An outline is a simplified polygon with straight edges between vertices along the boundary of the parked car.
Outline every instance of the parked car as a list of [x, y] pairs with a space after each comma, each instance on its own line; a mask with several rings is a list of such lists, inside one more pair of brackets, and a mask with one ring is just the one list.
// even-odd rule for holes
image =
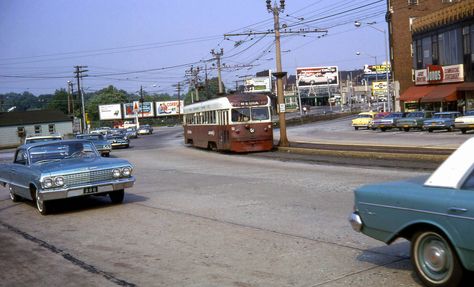
[[80, 134], [75, 136], [77, 139], [81, 139], [90, 140], [95, 146], [98, 151], [101, 155], [102, 156], [109, 157], [110, 153], [112, 149], [112, 146], [103, 134]]
[[153, 133], [153, 128], [149, 125], [141, 125], [138, 130], [137, 132], [139, 135], [148, 134], [146, 135], [151, 134]]
[[415, 112], [409, 112], [406, 116], [406, 117], [398, 119], [396, 125], [400, 130], [405, 130], [403, 131], [407, 132], [411, 129], [417, 129], [422, 130], [424, 121], [432, 118], [433, 114], [433, 112], [429, 111], [419, 111]]
[[368, 128], [369, 128], [373, 130], [375, 130], [374, 125], [373, 127], [374, 120], [377, 120], [385, 117], [391, 113], [389, 112], [378, 112], [374, 117], [373, 119], [369, 121]]
[[110, 134], [106, 136], [107, 141], [111, 144], [112, 148], [112, 149], [119, 148], [128, 148], [129, 146], [129, 139], [125, 136], [118, 134]]
[[471, 153], [474, 148], [474, 137], [462, 144], [430, 177], [421, 177], [400, 181], [367, 185], [355, 190], [355, 201], [354, 210], [349, 218], [353, 229], [366, 235], [389, 244], [398, 238], [404, 238], [411, 241], [411, 259], [413, 267], [420, 278], [427, 286], [459, 286], [466, 270], [474, 272], [474, 158]]
[[377, 112], [370, 111], [368, 112], [362, 112], [358, 114], [356, 118], [352, 119], [352, 126], [353, 126], [355, 130], [358, 130], [360, 128], [369, 128], [369, 124], [374, 118], [377, 113]]
[[124, 196], [124, 189], [133, 186], [135, 179], [132, 175], [133, 166], [127, 160], [121, 159], [101, 158], [93, 143], [85, 140], [62, 140], [22, 145], [16, 149], [13, 163], [0, 165], [0, 183], [8, 186], [11, 200], [16, 202], [24, 198], [34, 201], [39, 212], [43, 215], [49, 213], [51, 201], [59, 199], [92, 195], [108, 195], [113, 203], [122, 203]]
[[433, 130], [444, 130], [453, 131], [455, 126], [455, 118], [459, 117], [461, 114], [458, 112], [439, 112], [434, 114], [432, 119], [428, 120], [425, 120], [423, 124], [423, 129], [427, 130], [429, 132], [433, 132]]
[[470, 130], [474, 130], [474, 110], [470, 110], [472, 111], [467, 111], [464, 116], [458, 117], [455, 120], [455, 128], [460, 129], [463, 134]]
[[52, 141], [59, 140], [63, 140], [63, 137], [59, 135], [35, 135], [33, 136], [27, 136], [25, 139], [24, 143], [27, 144], [41, 142]]
[[372, 129], [380, 129], [384, 133], [387, 129], [391, 129], [396, 127], [397, 120], [401, 118], [405, 117], [406, 113], [398, 112], [393, 112], [382, 118], [378, 119], [374, 119], [372, 125]]

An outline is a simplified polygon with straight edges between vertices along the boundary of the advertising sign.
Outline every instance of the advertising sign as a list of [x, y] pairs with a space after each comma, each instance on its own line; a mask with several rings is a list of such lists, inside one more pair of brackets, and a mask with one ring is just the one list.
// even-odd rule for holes
[[155, 102], [157, 114], [158, 118], [160, 116], [164, 116], [177, 115], [183, 113], [184, 106], [184, 102], [182, 100], [180, 101], [167, 101]]
[[366, 75], [385, 74], [388, 72], [390, 73], [390, 65], [382, 64], [384, 65], [364, 65], [364, 74]]
[[459, 65], [444, 66], [434, 65], [428, 65], [427, 69], [417, 70], [415, 72], [415, 85], [440, 84], [445, 83], [464, 82], [464, 76], [463, 65], [461, 64]]
[[99, 105], [99, 114], [100, 120], [109, 120], [122, 119], [121, 105], [119, 104], [112, 104], [108, 105]]
[[313, 67], [297, 68], [296, 72], [297, 82], [297, 86], [301, 88], [302, 87], [320, 86], [327, 85], [339, 85], [338, 72], [338, 66], [327, 66], [325, 67]]
[[245, 93], [271, 92], [272, 88], [271, 82], [271, 78], [269, 77], [253, 77], [255, 78], [246, 79], [244, 84], [245, 88]]
[[137, 113], [139, 118], [150, 117], [154, 117], [153, 103], [151, 102], [145, 102], [141, 103], [137, 102], [138, 103], [133, 102], [135, 103], [127, 103], [123, 104], [124, 106], [124, 118], [127, 119], [134, 118], [136, 117], [134, 108], [138, 108], [138, 112]]
[[385, 96], [387, 93], [387, 82], [385, 81], [382, 81], [378, 82], [372, 82], [372, 95], [375, 96]]

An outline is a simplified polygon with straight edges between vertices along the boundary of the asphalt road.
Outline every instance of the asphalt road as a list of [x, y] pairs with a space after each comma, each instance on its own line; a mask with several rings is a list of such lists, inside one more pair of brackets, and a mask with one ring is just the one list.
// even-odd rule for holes
[[132, 148], [113, 151], [112, 156], [126, 158], [135, 165], [134, 173], [137, 179], [135, 186], [127, 190], [124, 205], [111, 205], [108, 198], [89, 198], [56, 202], [53, 214], [41, 217], [30, 202], [12, 203], [5, 188], [0, 188], [0, 285], [9, 286], [288, 286], [419, 286], [409, 261], [409, 243], [402, 240], [388, 246], [353, 231], [347, 221], [353, 202], [352, 191], [359, 186], [376, 181], [397, 180], [426, 173], [406, 170], [340, 166], [270, 159], [253, 156], [211, 152], [183, 146], [181, 128], [155, 128], [155, 133], [132, 141]]

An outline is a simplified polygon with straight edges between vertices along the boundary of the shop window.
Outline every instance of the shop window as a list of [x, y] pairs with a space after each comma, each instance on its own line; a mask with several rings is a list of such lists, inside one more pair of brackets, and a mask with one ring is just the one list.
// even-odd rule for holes
[[41, 125], [36, 125], [35, 124], [34, 129], [35, 134], [41, 134]]
[[463, 44], [461, 32], [461, 29], [458, 28], [441, 33], [438, 35], [439, 57], [439, 64], [443, 66], [448, 65], [462, 64], [462, 52]]

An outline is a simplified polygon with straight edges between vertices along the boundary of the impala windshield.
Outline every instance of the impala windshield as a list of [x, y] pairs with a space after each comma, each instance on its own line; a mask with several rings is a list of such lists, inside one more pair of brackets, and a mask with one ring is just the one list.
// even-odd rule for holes
[[57, 144], [49, 144], [34, 146], [29, 149], [30, 162], [35, 163], [61, 160], [69, 158], [90, 157], [96, 157], [97, 153], [92, 143], [88, 142], [62, 142]]

